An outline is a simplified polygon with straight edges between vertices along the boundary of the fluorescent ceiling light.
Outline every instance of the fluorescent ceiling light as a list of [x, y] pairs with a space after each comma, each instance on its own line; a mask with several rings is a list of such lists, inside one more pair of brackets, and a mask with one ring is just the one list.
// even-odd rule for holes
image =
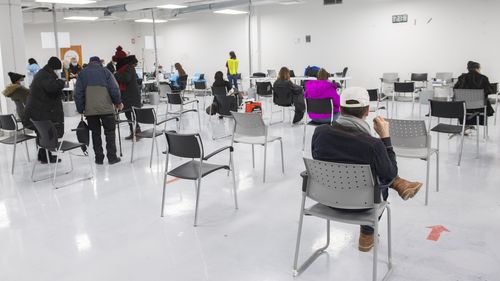
[[171, 4], [167, 4], [165, 5], [157, 6], [157, 8], [166, 9], [178, 9], [187, 8], [187, 6], [183, 5]]
[[[140, 23], [153, 23], [153, 20], [151, 19], [137, 19], [139, 20], [135, 20], [135, 22]], [[156, 18], [155, 23], [165, 23], [168, 21], [166, 20], [157, 19]]]
[[214, 11], [214, 13], [221, 14], [237, 15], [242, 14], [246, 14], [249, 12], [236, 10], [230, 9], [226, 9], [222, 10]]
[[63, 18], [66, 20], [83, 21], [94, 21], [98, 19], [98, 17], [90, 16], [69, 16], [71, 17], [67, 17]]
[[96, 3], [96, 1], [92, 0], [35, 0], [35, 2], [42, 3], [46, 3], [63, 4], [67, 4], [82, 5]]
[[279, 2], [279, 4], [284, 5], [290, 5], [303, 4], [304, 2], [300, 0], [290, 0], [286, 1], [287, 0]]

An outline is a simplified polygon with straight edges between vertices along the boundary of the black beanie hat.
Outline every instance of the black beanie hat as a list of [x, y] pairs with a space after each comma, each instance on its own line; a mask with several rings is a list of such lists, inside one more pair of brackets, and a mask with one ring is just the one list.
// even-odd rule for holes
[[480, 64], [478, 62], [470, 61], [467, 64], [467, 69], [470, 70], [474, 70], [480, 68]]
[[8, 75], [9, 76], [12, 83], [13, 84], [22, 79], [25, 78], [25, 75], [20, 74], [12, 72], [9, 72]]
[[60, 60], [56, 57], [51, 57], [48, 61], [47, 65], [53, 69], [54, 70], [62, 69], [62, 64]]

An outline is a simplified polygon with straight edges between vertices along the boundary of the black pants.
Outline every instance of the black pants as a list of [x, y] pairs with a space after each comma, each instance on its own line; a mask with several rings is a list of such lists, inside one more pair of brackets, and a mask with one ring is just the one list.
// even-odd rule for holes
[[113, 114], [108, 115], [87, 116], [88, 126], [92, 133], [92, 137], [93, 147], [95, 153], [96, 159], [104, 160], [104, 154], [102, 145], [101, 132], [101, 125], [104, 129], [104, 132], [106, 140], [106, 153], [108, 160], [116, 158], [117, 156], [115, 129], [116, 129], [115, 118]]
[[293, 123], [296, 123], [302, 120], [305, 112], [305, 103], [304, 98], [302, 92], [299, 94], [294, 94], [292, 98], [295, 109], [295, 115], [294, 113]]
[[[126, 117], [129, 122], [129, 126], [131, 135], [134, 135], [134, 126], [132, 120], [132, 111], [130, 110], [131, 111], [126, 111], [125, 113]], [[137, 131], [140, 131], [140, 127], [138, 123], [137, 126]]]

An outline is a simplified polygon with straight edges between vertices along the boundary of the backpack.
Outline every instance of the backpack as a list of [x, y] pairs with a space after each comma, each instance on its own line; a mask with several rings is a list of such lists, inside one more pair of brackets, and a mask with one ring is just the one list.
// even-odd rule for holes
[[318, 72], [319, 72], [320, 68], [317, 66], [309, 66], [305, 68], [304, 76], [309, 77], [316, 77]]

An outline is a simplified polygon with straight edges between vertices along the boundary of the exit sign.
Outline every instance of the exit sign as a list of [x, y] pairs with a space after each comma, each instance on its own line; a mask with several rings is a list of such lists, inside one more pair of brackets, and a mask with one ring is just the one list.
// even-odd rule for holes
[[399, 15], [393, 15], [392, 18], [392, 23], [404, 23], [408, 22], [408, 15], [406, 14], [403, 14]]

